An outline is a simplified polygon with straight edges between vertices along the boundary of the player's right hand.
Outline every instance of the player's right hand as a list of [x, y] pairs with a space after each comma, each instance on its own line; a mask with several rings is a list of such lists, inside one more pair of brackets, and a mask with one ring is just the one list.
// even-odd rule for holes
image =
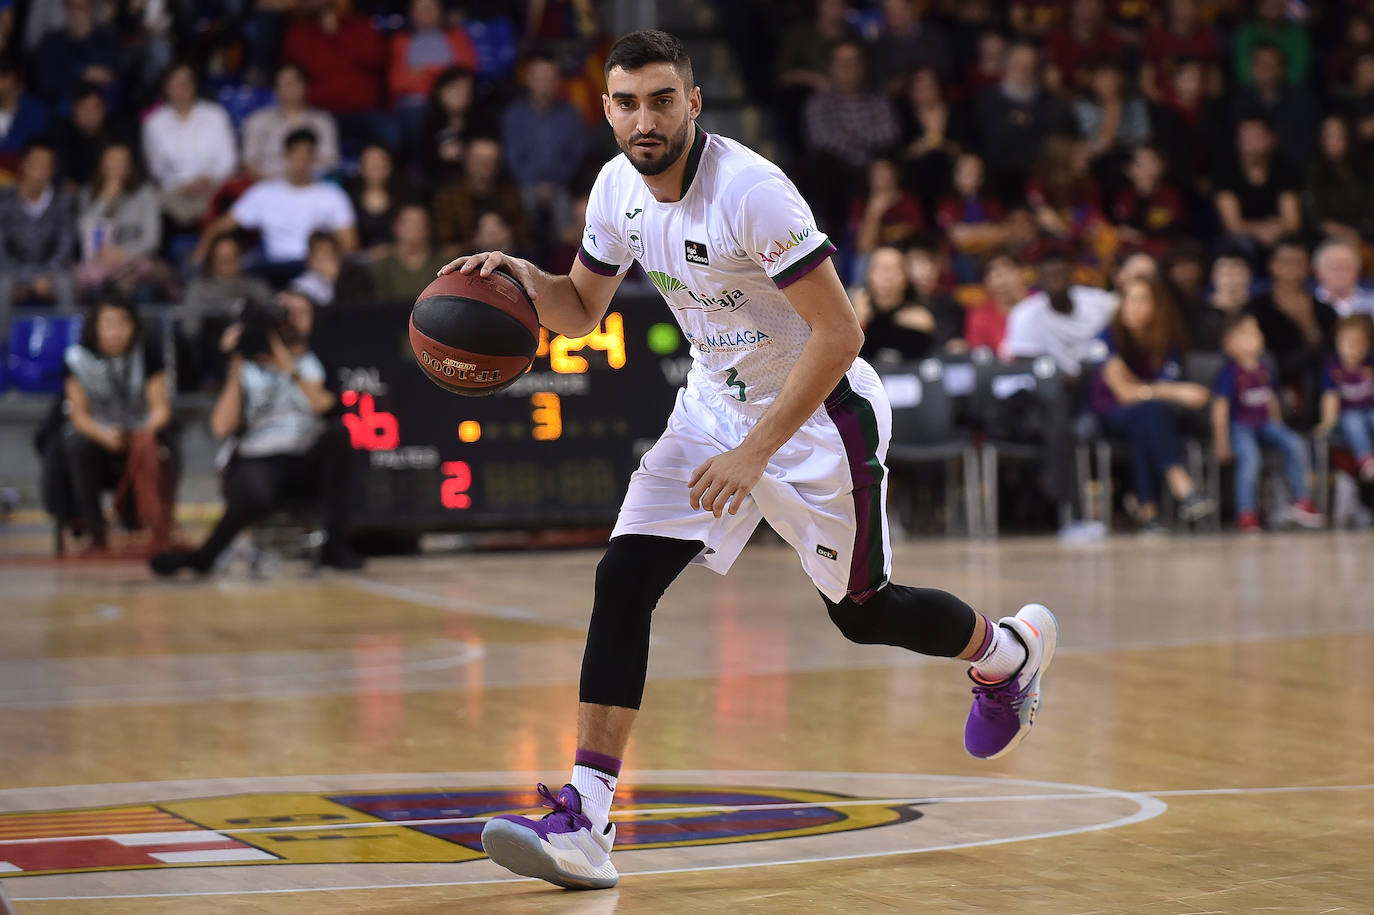
[[530, 262], [498, 251], [478, 253], [457, 258], [439, 270], [438, 275], [442, 276], [455, 272], [470, 274], [477, 270], [481, 276], [488, 276], [498, 268], [504, 268], [524, 289], [528, 297], [533, 301], [537, 298], [536, 286], [537, 268]]

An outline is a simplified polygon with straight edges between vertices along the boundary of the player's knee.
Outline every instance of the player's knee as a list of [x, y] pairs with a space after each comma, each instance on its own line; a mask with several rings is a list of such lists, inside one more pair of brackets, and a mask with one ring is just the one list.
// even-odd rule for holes
[[611, 545], [597, 566], [594, 591], [593, 618], [596, 623], [607, 623], [618, 628], [646, 627], [656, 602], [655, 596], [645, 593], [643, 578], [645, 571], [639, 558], [632, 549], [626, 548], [616, 540], [612, 540]]
[[847, 596], [838, 603], [823, 596], [830, 618], [835, 625], [848, 640], [861, 644], [876, 644], [882, 642], [873, 613]]

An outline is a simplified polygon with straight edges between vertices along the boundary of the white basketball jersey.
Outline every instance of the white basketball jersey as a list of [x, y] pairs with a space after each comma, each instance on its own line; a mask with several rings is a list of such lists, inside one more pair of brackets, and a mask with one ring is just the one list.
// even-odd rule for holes
[[589, 270], [611, 277], [627, 271], [632, 259], [638, 262], [665, 299], [690, 344], [693, 363], [687, 384], [724, 392], [732, 404], [746, 414], [758, 415], [776, 396], [810, 336], [811, 330], [781, 291], [819, 265], [836, 250], [817, 228], [810, 210], [790, 180], [775, 165], [739, 143], [695, 128], [696, 135], [688, 156], [680, 201], [658, 203], [632, 164], [621, 154], [603, 167], [592, 189], [579, 259]]

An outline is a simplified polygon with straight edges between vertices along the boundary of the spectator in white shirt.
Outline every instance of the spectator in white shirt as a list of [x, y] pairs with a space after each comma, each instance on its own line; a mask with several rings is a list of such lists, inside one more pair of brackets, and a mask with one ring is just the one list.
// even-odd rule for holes
[[212, 240], [224, 232], [240, 228], [260, 231], [267, 272], [276, 278], [285, 279], [298, 273], [300, 264], [306, 259], [311, 234], [316, 231], [330, 232], [337, 238], [342, 252], [346, 254], [357, 248], [356, 218], [349, 198], [337, 185], [314, 179], [313, 170], [318, 144], [315, 134], [306, 127], [290, 132], [284, 140], [286, 171], [283, 178], [260, 181], [249, 188], [226, 213], [217, 218], [204, 232], [193, 256], [197, 265], [203, 261]]
[[1065, 252], [1056, 250], [1045, 254], [1039, 266], [1039, 289], [1014, 306], [1008, 317], [1007, 326], [1000, 353], [1003, 358], [1026, 358], [1048, 355], [1054, 358], [1061, 372], [1074, 378], [1079, 375], [1083, 361], [1089, 357], [1091, 347], [1115, 313], [1118, 302], [1116, 295], [1097, 288], [1072, 284], [1072, 265]]
[[254, 111], [242, 124], [244, 169], [258, 179], [283, 177], [286, 169], [283, 141], [287, 134], [299, 128], [309, 128], [317, 135], [318, 145], [314, 169], [316, 175], [323, 175], [335, 169], [339, 162], [338, 129], [330, 113], [306, 105], [308, 77], [297, 64], [286, 63], [277, 70], [275, 81], [276, 104]]
[[1313, 255], [1317, 284], [1314, 297], [1319, 301], [1332, 307], [1341, 318], [1357, 313], [1374, 314], [1374, 294], [1359, 285], [1361, 265], [1359, 251], [1348, 242], [1340, 239], [1330, 239], [1319, 244]]
[[217, 103], [197, 98], [196, 75], [189, 64], [180, 63], [172, 66], [164, 78], [163, 89], [166, 102], [145, 119], [142, 130], [143, 147], [150, 174], [160, 187], [162, 208], [175, 224], [184, 227], [194, 226], [205, 213], [217, 189], [236, 169], [236, 141], [231, 121], [225, 109]]

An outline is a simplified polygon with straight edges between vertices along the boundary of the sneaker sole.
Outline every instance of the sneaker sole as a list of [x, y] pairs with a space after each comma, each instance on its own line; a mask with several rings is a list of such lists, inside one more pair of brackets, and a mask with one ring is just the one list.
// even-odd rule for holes
[[483, 829], [481, 837], [483, 849], [493, 862], [519, 875], [541, 879], [567, 889], [603, 889], [615, 886], [620, 878], [609, 860], [599, 868], [592, 869], [586, 874], [573, 873], [563, 869], [536, 833], [505, 820], [490, 820]]
[[[1052, 662], [1057, 645], [1058, 631], [1057, 619], [1049, 609], [1041, 604], [1031, 604], [1021, 608], [1015, 616], [1024, 620], [1040, 634], [1042, 642], [1042, 656], [1040, 666], [1035, 676], [1035, 697], [1026, 723], [1003, 749], [992, 755], [978, 758], [992, 760], [1000, 758], [1008, 754], [1020, 744], [1030, 732], [1043, 698], [1039, 686], [1041, 678]], [[1022, 617], [1022, 613], [1039, 608], [1034, 617]]]

